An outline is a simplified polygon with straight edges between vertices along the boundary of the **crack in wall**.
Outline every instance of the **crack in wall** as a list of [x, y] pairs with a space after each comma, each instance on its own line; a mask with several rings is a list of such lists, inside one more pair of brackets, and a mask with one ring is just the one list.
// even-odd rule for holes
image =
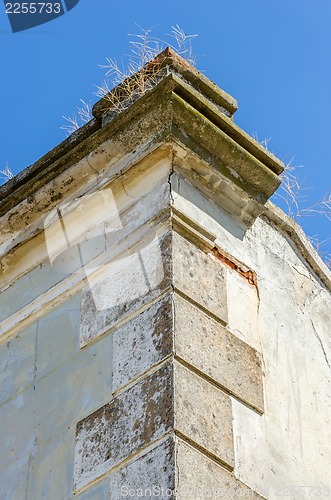
[[313, 320], [311, 320], [311, 321], [313, 328], [314, 333], [316, 337], [317, 338], [320, 345], [326, 362], [329, 368], [331, 368], [326, 352], [322, 341], [320, 337], [314, 324]]
[[171, 167], [170, 172], [168, 176], [169, 191], [170, 196], [171, 204], [174, 204], [173, 190], [172, 183], [172, 177], [174, 173], [174, 164], [175, 158], [176, 156], [174, 151], [171, 151], [171, 157], [172, 155], [171, 162]]
[[89, 160], [89, 158], [90, 157], [86, 156], [86, 160], [89, 166], [96, 175], [97, 177], [99, 176], [99, 172], [92, 166]]
[[124, 184], [124, 181], [122, 171], [121, 174], [121, 184], [124, 191], [127, 197], [132, 198], [130, 199], [135, 199], [138, 197], [133, 196], [128, 193]]
[[178, 494], [180, 483], [180, 475], [179, 458], [178, 460], [179, 454], [179, 443], [175, 436], [174, 442], [175, 454], [175, 467], [177, 472], [175, 480], [175, 492], [176, 498]]

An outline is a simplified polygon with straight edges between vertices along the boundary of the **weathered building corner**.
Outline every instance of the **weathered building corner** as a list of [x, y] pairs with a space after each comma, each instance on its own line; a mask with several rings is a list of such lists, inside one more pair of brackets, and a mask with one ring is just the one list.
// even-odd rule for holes
[[[0, 463], [0, 499], [75, 499], [166, 498], [297, 498], [302, 492], [313, 497], [330, 495], [331, 486], [328, 482], [329, 378], [331, 315], [331, 277], [296, 224], [268, 201], [280, 183], [283, 164], [233, 123], [237, 102], [169, 49], [143, 68], [140, 77], [113, 90], [121, 105], [112, 108], [113, 96], [107, 96], [94, 106], [92, 121], [0, 189], [0, 413], [2, 424]], [[144, 95], [128, 95], [124, 88], [135, 88], [136, 82], [153, 74], [153, 83]]]

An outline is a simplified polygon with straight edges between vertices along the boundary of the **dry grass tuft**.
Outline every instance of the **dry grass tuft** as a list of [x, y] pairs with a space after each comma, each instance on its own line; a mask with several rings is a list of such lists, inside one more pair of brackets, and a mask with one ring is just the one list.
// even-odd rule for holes
[[7, 161], [5, 167], [3, 170], [0, 170], [0, 180], [4, 181], [1, 183], [4, 183], [8, 181], [10, 179], [14, 177], [14, 175], [10, 168], [9, 167]]
[[80, 99], [82, 105], [77, 108], [77, 113], [70, 117], [62, 116], [67, 122], [67, 124], [60, 127], [62, 129], [66, 131], [68, 136], [72, 134], [73, 132], [77, 130], [86, 123], [93, 119], [92, 110], [92, 106], [90, 103], [86, 103], [84, 100]]
[[[304, 217], [311, 217], [313, 216], [324, 217], [331, 221], [331, 193], [327, 193], [318, 201], [312, 204], [308, 204], [308, 196], [307, 191], [313, 188], [305, 186], [305, 179], [301, 180], [297, 174], [297, 169], [303, 168], [303, 166], [293, 166], [293, 157], [285, 166], [284, 171], [281, 175], [282, 182], [278, 190], [274, 195], [274, 200], [281, 199], [285, 206], [285, 212], [293, 219], [298, 222]], [[312, 244], [329, 268], [331, 269], [331, 237], [320, 242], [318, 235], [308, 236]], [[269, 143], [271, 138], [259, 141], [257, 134], [253, 133], [253, 138], [257, 141], [269, 151]]]
[[[135, 37], [130, 42], [130, 52], [127, 56], [127, 63], [119, 64], [115, 58], [107, 58], [107, 64], [99, 66], [106, 71], [104, 80], [101, 86], [95, 85], [96, 89], [95, 95], [100, 99], [104, 99], [106, 111], [117, 113], [122, 111], [147, 92], [153, 89], [163, 75], [166, 69], [162, 67], [162, 61], [151, 63], [167, 47], [173, 50], [190, 64], [195, 65], [195, 60], [192, 49], [192, 40], [198, 35], [188, 35], [177, 25], [172, 27], [171, 33], [167, 35], [170, 40], [166, 42], [152, 36], [150, 29], [144, 29], [138, 26], [142, 33], [128, 36]], [[61, 128], [66, 130], [69, 135], [93, 118], [91, 107], [81, 100], [83, 107], [77, 107], [78, 112], [71, 117], [62, 117], [69, 123]]]

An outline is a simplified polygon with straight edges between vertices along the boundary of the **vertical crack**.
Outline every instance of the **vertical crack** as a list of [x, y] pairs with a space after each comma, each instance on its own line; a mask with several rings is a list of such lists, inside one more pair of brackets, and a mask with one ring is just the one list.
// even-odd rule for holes
[[86, 159], [89, 166], [96, 175], [97, 177], [99, 176], [99, 172], [92, 166], [89, 160], [89, 156], [90, 155], [86, 156]]
[[175, 479], [175, 497], [176, 499], [179, 491], [180, 481], [180, 471], [178, 455], [179, 455], [179, 441], [175, 433], [174, 437], [175, 465], [176, 474]]
[[314, 333], [320, 345], [326, 362], [329, 368], [330, 368], [330, 364], [325, 350], [324, 347], [323, 343], [315, 327], [313, 320], [311, 320], [311, 321], [313, 328]]
[[170, 198], [172, 205], [174, 202], [173, 191], [171, 177], [172, 179], [173, 172], [174, 174], [173, 169], [169, 174], [168, 178], [169, 190]]
[[175, 153], [176, 152], [172, 151], [172, 155], [171, 166], [170, 172], [168, 177], [169, 191], [171, 203], [172, 205], [174, 202], [173, 192], [172, 181], [172, 177], [174, 173], [174, 165]]

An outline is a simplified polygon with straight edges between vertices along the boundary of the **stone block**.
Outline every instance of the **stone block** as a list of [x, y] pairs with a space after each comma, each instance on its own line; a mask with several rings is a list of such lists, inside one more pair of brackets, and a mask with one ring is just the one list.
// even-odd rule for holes
[[185, 239], [175, 232], [173, 235], [173, 282], [175, 289], [190, 298], [206, 310], [218, 318], [224, 323], [227, 323], [227, 301], [226, 268], [211, 255], [205, 253], [190, 242]]
[[105, 474], [165, 435], [169, 431], [173, 430], [198, 445], [221, 462], [227, 464], [230, 468], [234, 467], [231, 399], [219, 389], [177, 362], [170, 362], [122, 392], [106, 405], [79, 422], [77, 426], [75, 461], [75, 489], [78, 490]]
[[246, 485], [240, 481], [230, 472], [180, 439], [177, 439], [176, 446], [176, 465], [178, 486], [176, 499], [184, 499], [205, 500], [209, 498], [215, 499], [236, 500], [243, 498], [258, 500], [263, 498]]
[[175, 385], [174, 389], [175, 393], [175, 430], [232, 468], [234, 467], [234, 451], [232, 421], [232, 409], [230, 397], [212, 384], [178, 363], [175, 363]]
[[78, 490], [104, 474], [116, 465], [161, 437], [173, 427], [173, 370], [172, 365], [168, 363], [152, 374], [120, 394], [109, 403], [79, 422], [77, 428], [75, 455], [75, 469], [74, 476], [75, 490]]
[[254, 349], [231, 333], [219, 323], [186, 300], [175, 294], [175, 315], [175, 347], [176, 355], [202, 372], [217, 383], [250, 405], [262, 412], [264, 407], [263, 396], [262, 368], [259, 354]]
[[163, 443], [158, 445], [146, 454], [136, 459], [130, 463], [113, 472], [110, 476], [109, 495], [110, 500], [118, 500], [121, 498], [151, 498], [156, 497], [161, 499], [174, 498], [175, 488], [175, 457], [174, 436], [167, 438]]
[[171, 354], [173, 345], [172, 297], [168, 295], [146, 310], [118, 329], [113, 334], [113, 391], [117, 390], [125, 385]]
[[160, 236], [152, 230], [146, 239], [137, 248], [123, 254], [105, 265], [99, 279], [90, 284], [90, 286], [82, 291], [81, 320], [80, 332], [81, 336], [81, 344], [85, 345], [157, 297], [171, 285], [171, 234], [167, 233]]

